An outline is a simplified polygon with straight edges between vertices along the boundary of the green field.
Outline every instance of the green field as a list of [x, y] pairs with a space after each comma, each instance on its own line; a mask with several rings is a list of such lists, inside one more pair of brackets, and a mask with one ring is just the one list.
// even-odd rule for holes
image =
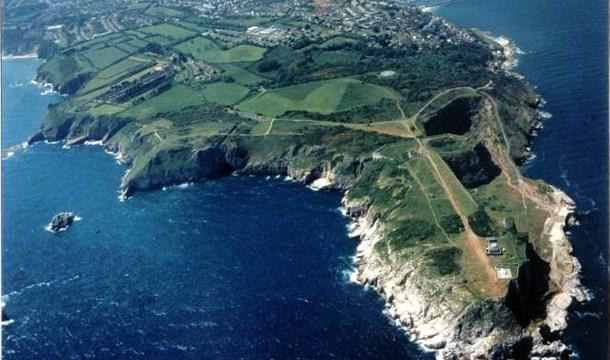
[[225, 50], [221, 49], [216, 43], [209, 39], [202, 37], [198, 37], [176, 45], [175, 48], [180, 51], [189, 54], [202, 61], [210, 63], [223, 63], [250, 62], [260, 60], [266, 52], [267, 49], [251, 45], [241, 45]]
[[313, 58], [314, 62], [322, 66], [331, 65], [329, 66], [342, 65], [354, 65], [358, 63], [359, 59], [359, 53], [355, 51], [337, 50], [339, 51], [330, 51], [316, 52]]
[[148, 43], [147, 41], [137, 38], [133, 38], [126, 42], [126, 44], [138, 48], [142, 48], [146, 46]]
[[107, 104], [103, 104], [89, 110], [89, 113], [96, 116], [103, 115], [113, 115], [122, 111], [125, 110], [124, 107]]
[[127, 30], [123, 33], [130, 35], [132, 39], [144, 39], [148, 37], [150, 35], [136, 30]]
[[133, 53], [139, 50], [138, 48], [128, 44], [125, 42], [117, 44], [114, 46], [119, 49], [128, 53]]
[[130, 72], [137, 71], [138, 68], [143, 66], [146, 62], [140, 61], [130, 57], [112, 65], [97, 73], [95, 77], [85, 84], [85, 85], [79, 92], [82, 94], [105, 85], [109, 85], [115, 81], [117, 81], [117, 78], [122, 75], [124, 78]]
[[85, 41], [77, 43], [70, 47], [70, 49], [74, 48], [75, 49], [85, 49], [85, 48], [89, 49], [93, 48], [97, 45], [99, 45], [112, 40], [122, 39], [127, 36], [123, 33], [113, 33], [101, 36]]
[[132, 70], [137, 67], [142, 65], [144, 62], [132, 59], [133, 58], [127, 58], [113, 65], [106, 68], [98, 73], [97, 77], [105, 79], [109, 79], [127, 71]]
[[243, 86], [236, 83], [232, 83], [218, 82], [206, 86], [203, 91], [203, 96], [207, 101], [214, 102], [219, 104], [228, 106], [236, 104], [238, 102], [246, 96], [249, 90], [248, 88]]
[[95, 50], [84, 53], [84, 55], [95, 67], [99, 69], [103, 69], [116, 62], [122, 58], [128, 55], [128, 53], [119, 49], [115, 47], [106, 47], [99, 49]]
[[341, 46], [341, 45], [357, 43], [359, 41], [355, 39], [342, 36], [336, 36], [334, 37], [333, 37], [321, 44], [321, 47], [325, 47], [323, 48], [334, 46]]
[[245, 85], [255, 85], [261, 82], [266, 80], [266, 79], [250, 72], [238, 66], [230, 64], [224, 64], [219, 66], [224, 70], [224, 75], [232, 77], [236, 82]]
[[243, 111], [275, 117], [279, 116], [288, 111], [304, 111], [325, 114], [347, 110], [356, 106], [376, 103], [384, 98], [396, 99], [396, 95], [390, 90], [379, 86], [361, 82], [350, 78], [344, 78], [314, 82], [271, 90], [253, 97], [240, 104], [239, 108]]
[[204, 101], [201, 93], [191, 88], [181, 84], [179, 84], [164, 92], [159, 95], [146, 100], [136, 105], [121, 113], [122, 116], [128, 116], [140, 119], [148, 118], [162, 113], [178, 111], [186, 107], [204, 103]]
[[228, 18], [224, 18], [218, 22], [224, 24], [239, 25], [247, 27], [258, 25], [269, 21], [273, 18], [269, 17], [265, 17], [261, 16], [259, 17], [242, 17]]
[[193, 31], [200, 32], [208, 31], [211, 29], [208, 27], [204, 26], [197, 23], [186, 21], [180, 21], [180, 26]]
[[41, 65], [39, 72], [45, 74], [49, 80], [56, 83], [63, 84], [74, 78], [80, 74], [97, 71], [89, 63], [89, 62], [79, 57], [69, 57], [60, 55], [52, 58]]
[[155, 6], [150, 8], [145, 11], [145, 14], [153, 16], [162, 17], [182, 17], [186, 15], [181, 11], [165, 7], [159, 7]]
[[446, 185], [449, 187], [450, 191], [464, 215], [470, 215], [476, 210], [477, 204], [469, 193], [460, 182], [455, 175], [439, 155], [432, 151], [430, 151], [430, 158], [435, 164]]
[[177, 41], [169, 37], [159, 35], [155, 35], [148, 38], [146, 39], [151, 43], [156, 43], [163, 46], [170, 45], [176, 42]]
[[138, 29], [143, 32], [154, 35], [159, 35], [171, 38], [175, 40], [180, 40], [196, 35], [196, 33], [187, 29], [168, 23], [161, 24]]

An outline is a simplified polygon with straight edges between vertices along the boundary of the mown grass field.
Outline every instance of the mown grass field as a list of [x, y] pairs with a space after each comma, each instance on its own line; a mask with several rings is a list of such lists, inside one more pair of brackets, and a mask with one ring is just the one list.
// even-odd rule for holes
[[202, 93], [204, 98], [208, 101], [228, 106], [236, 104], [238, 102], [246, 96], [249, 90], [248, 88], [236, 83], [217, 82], [208, 85], [204, 88]]
[[98, 73], [97, 76], [102, 79], [109, 79], [114, 77], [120, 74], [141, 66], [145, 63], [144, 62], [133, 58], [128, 58], [106, 68]]
[[313, 59], [317, 64], [325, 66], [330, 65], [345, 65], [354, 64], [358, 63], [359, 59], [359, 53], [355, 51], [350, 51], [340, 50], [338, 51], [331, 51], [319, 52], [314, 55]]
[[184, 21], [184, 20], [180, 22], [180, 26], [192, 31], [199, 32], [209, 31], [211, 29], [210, 28], [200, 24], [194, 22], [188, 21]]
[[84, 94], [104, 86], [110, 86], [121, 79], [131, 77], [130, 74], [143, 74], [145, 70], [154, 64], [152, 61], [148, 61], [137, 57], [130, 57], [110, 66], [99, 72], [88, 82], [87, 82], [83, 88], [79, 90], [79, 94]]
[[186, 107], [204, 103], [202, 93], [182, 84], [178, 84], [157, 96], [150, 98], [136, 105], [121, 113], [121, 116], [127, 116], [134, 117], [138, 119], [142, 119], [154, 116], [159, 114], [178, 111]]
[[271, 20], [271, 17], [258, 16], [256, 17], [243, 17], [225, 18], [219, 21], [219, 23], [235, 25], [240, 25], [246, 27], [248, 27], [262, 24]]
[[112, 105], [110, 104], [102, 104], [89, 110], [89, 114], [97, 116], [102, 115], [113, 115], [125, 110], [125, 107]]
[[85, 50], [88, 49], [92, 49], [96, 46], [102, 45], [105, 43], [113, 40], [126, 39], [127, 35], [124, 33], [113, 33], [101, 36], [85, 41], [77, 43], [67, 49], [81, 49]]
[[133, 46], [126, 43], [127, 42], [122, 42], [124, 43], [120, 43], [115, 45], [113, 45], [117, 48], [128, 53], [133, 53], [139, 50], [139, 48]]
[[204, 37], [198, 37], [176, 45], [175, 48], [179, 51], [189, 54], [202, 61], [215, 64], [222, 63], [253, 62], [261, 59], [268, 49], [251, 45], [241, 45], [225, 50], [221, 49], [216, 43], [211, 40]]
[[113, 46], [86, 52], [83, 54], [95, 67], [99, 69], [103, 69], [116, 62], [122, 58], [127, 56], [128, 53], [117, 48]]
[[145, 47], [148, 43], [147, 41], [137, 38], [133, 38], [129, 40], [125, 43], [133, 47], [140, 48], [141, 48]]
[[162, 24], [140, 28], [139, 31], [143, 32], [148, 34], [157, 35], [168, 37], [175, 40], [179, 40], [187, 38], [196, 35], [196, 32], [168, 23], [164, 23]]
[[177, 41], [176, 40], [170, 37], [160, 35], [156, 35], [148, 38], [147, 39], [150, 43], [154, 43], [165, 46], [173, 44]]
[[145, 14], [153, 16], [162, 17], [182, 17], [186, 15], [183, 12], [178, 10], [165, 7], [157, 6], [153, 6], [146, 10]]
[[255, 96], [242, 102], [238, 107], [243, 111], [275, 117], [279, 116], [289, 111], [306, 111], [315, 113], [326, 114], [347, 110], [356, 106], [376, 103], [383, 98], [396, 98], [395, 94], [388, 89], [375, 85], [348, 78], [314, 82], [275, 89]]
[[262, 77], [252, 73], [238, 66], [230, 64], [224, 64], [219, 66], [224, 70], [224, 75], [232, 77], [237, 83], [244, 85], [255, 85], [266, 80], [266, 79]]

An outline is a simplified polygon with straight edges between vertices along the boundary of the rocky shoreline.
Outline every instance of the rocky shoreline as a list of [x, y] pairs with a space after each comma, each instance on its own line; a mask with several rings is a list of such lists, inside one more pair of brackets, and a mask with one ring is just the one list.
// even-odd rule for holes
[[587, 300], [586, 290], [580, 280], [581, 265], [579, 261], [573, 254], [573, 249], [569, 239], [564, 231], [568, 218], [574, 211], [575, 207], [575, 203], [567, 194], [556, 188], [552, 187], [553, 191], [551, 196], [555, 204], [554, 212], [547, 220], [544, 228], [553, 249], [553, 257], [551, 263], [551, 279], [555, 280], [559, 288], [555, 295], [551, 298], [547, 306], [547, 317], [544, 323], [553, 331], [560, 331], [567, 328], [567, 311], [573, 300], [582, 302]]
[[[565, 329], [568, 306], [574, 301], [586, 301], [585, 289], [580, 282], [580, 264], [573, 255], [570, 242], [563, 229], [569, 215], [574, 211], [574, 202], [562, 191], [553, 187], [549, 197], [553, 211], [545, 223], [545, 234], [552, 245], [553, 253], [549, 276], [553, 288], [557, 289], [547, 301], [545, 318], [525, 328], [520, 327], [504, 298], [500, 301], [475, 301], [464, 290], [438, 278], [430, 278], [421, 272], [416, 260], [396, 268], [382, 259], [373, 247], [384, 237], [384, 224], [370, 211], [369, 204], [361, 200], [348, 200], [350, 182], [336, 177], [331, 169], [324, 168], [317, 171], [305, 171], [275, 164], [249, 164], [235, 173], [239, 175], [283, 175], [310, 186], [314, 190], [325, 190], [338, 191], [343, 194], [342, 205], [347, 216], [351, 218], [351, 236], [357, 237], [359, 242], [355, 256], [357, 266], [353, 280], [362, 285], [372, 287], [386, 300], [386, 314], [426, 351], [435, 351], [438, 359], [487, 358], [502, 358], [524, 354], [531, 356], [565, 358], [570, 352], [569, 348], [556, 338], [557, 333]], [[117, 149], [109, 149], [105, 149], [123, 164], [129, 164], [128, 156]], [[135, 191], [124, 187], [128, 184], [123, 182], [123, 195], [131, 195]]]
[[[321, 189], [338, 191], [344, 194], [342, 202], [347, 214], [352, 218], [352, 234], [360, 239], [356, 255], [357, 268], [354, 278], [360, 284], [373, 287], [386, 301], [387, 315], [408, 333], [411, 338], [426, 350], [435, 351], [439, 359], [486, 358], [500, 358], [522, 355], [564, 357], [570, 350], [556, 338], [556, 333], [566, 328], [567, 309], [573, 300], [582, 301], [586, 298], [579, 277], [580, 264], [572, 254], [572, 248], [563, 230], [568, 216], [574, 209], [574, 201], [553, 186], [549, 200], [553, 210], [545, 225], [545, 233], [553, 248], [553, 256], [548, 265], [550, 269], [549, 278], [555, 290], [547, 301], [545, 319], [525, 328], [519, 325], [505, 299], [498, 301], [477, 301], [461, 287], [441, 277], [430, 277], [420, 271], [422, 266], [415, 260], [404, 263], [383, 261], [374, 245], [384, 237], [384, 225], [370, 209], [370, 205], [361, 199], [349, 200], [349, 190], [354, 179], [339, 176], [328, 165], [310, 169], [294, 168], [280, 158], [261, 163], [246, 161], [247, 155], [242, 154], [235, 148], [209, 148], [199, 150], [195, 157], [200, 160], [195, 167], [188, 166], [183, 171], [160, 174], [142, 174], [129, 178], [136, 149], [132, 143], [112, 142], [110, 134], [116, 133], [117, 127], [111, 126], [105, 131], [80, 135], [77, 139], [68, 132], [61, 134], [66, 143], [101, 145], [121, 163], [130, 167], [122, 180], [123, 197], [127, 198], [135, 192], [185, 182], [234, 174], [241, 175], [276, 175], [289, 176], [317, 190]], [[46, 137], [41, 132], [29, 142], [39, 141]], [[543, 326], [551, 333], [551, 337], [544, 335]], [[310, 152], [315, 150], [301, 149]]]
[[[386, 301], [387, 314], [417, 343], [426, 351], [436, 351], [438, 359], [474, 359], [516, 357], [520, 356], [565, 358], [570, 352], [569, 348], [553, 336], [548, 336], [545, 332], [556, 333], [567, 328], [567, 310], [573, 300], [586, 301], [586, 292], [580, 281], [580, 264], [573, 254], [569, 240], [563, 230], [568, 216], [574, 209], [574, 202], [564, 193], [553, 187], [554, 212], [544, 225], [553, 249], [550, 277], [559, 289], [546, 304], [547, 317], [533, 326], [521, 330], [511, 319], [512, 315], [504, 302], [486, 303], [451, 301], [436, 296], [449, 293], [455, 299], [461, 298], [451, 286], [427, 279], [425, 275], [419, 274], [417, 263], [411, 263], [399, 268], [388, 267], [374, 249], [375, 244], [383, 239], [383, 224], [368, 212], [362, 203], [349, 201], [345, 196], [342, 201], [347, 213], [352, 219], [353, 235], [360, 237], [356, 258], [357, 269], [353, 280], [364, 286], [372, 286]], [[476, 321], [483, 320], [483, 324], [479, 324], [477, 329], [464, 330], [474, 325], [467, 322], [474, 314]], [[492, 317], [485, 319], [486, 310]], [[502, 323], [508, 326], [498, 326], [498, 319]], [[450, 286], [442, 291], [439, 289]]]

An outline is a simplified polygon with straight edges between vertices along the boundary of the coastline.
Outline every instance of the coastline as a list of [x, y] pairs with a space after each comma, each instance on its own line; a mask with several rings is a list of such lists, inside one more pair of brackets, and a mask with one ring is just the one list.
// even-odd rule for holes
[[6, 54], [8, 55], [2, 54], [1, 60], [5, 60], [26, 59], [38, 59], [38, 55], [36, 52], [32, 52], [32, 53], [20, 55], [16, 55]]
[[[518, 325], [509, 322], [504, 329], [493, 328], [493, 322], [484, 326], [484, 334], [478, 334], [480, 325], [472, 320], [472, 314], [484, 313], [488, 320], [493, 320], [492, 316], [499, 314], [504, 318], [511, 317], [510, 311], [497, 300], [490, 305], [478, 300], [473, 301], [472, 295], [443, 278], [430, 278], [422, 272], [417, 259], [398, 266], [384, 262], [375, 249], [375, 244], [384, 237], [384, 225], [370, 212], [367, 203], [348, 201], [349, 185], [333, 173], [333, 169], [324, 166], [315, 174], [288, 167], [284, 170], [273, 167], [270, 173], [265, 173], [265, 167], [260, 164], [253, 164], [236, 173], [240, 175], [282, 175], [285, 170], [287, 175], [315, 190], [338, 190], [344, 194], [342, 201], [346, 214], [352, 218], [350, 236], [360, 238], [355, 255], [357, 268], [350, 278], [365, 287], [371, 286], [384, 298], [386, 305], [385, 314], [410, 336], [411, 340], [421, 346], [422, 350], [436, 352], [438, 358], [458, 359], [468, 355], [486, 356], [500, 343], [500, 351], [508, 351], [525, 338], [535, 339], [536, 347], [533, 351], [537, 354], [559, 354], [568, 348], [560, 342], [545, 344], [537, 329], [532, 331], [524, 329], [517, 333]], [[573, 203], [565, 194], [554, 188], [559, 195], [553, 197], [555, 209], [553, 215], [547, 219], [549, 233], [554, 234], [553, 277], [559, 280], [561, 291], [554, 296], [548, 311], [554, 315], [548, 319], [549, 323], [562, 325], [566, 323], [567, 309], [574, 296], [584, 292], [580, 287], [578, 265], [570, 266], [567, 272], [564, 263], [577, 264], [577, 260], [571, 256], [571, 246], [563, 231], [565, 220], [573, 208]], [[131, 172], [129, 151], [117, 143], [108, 143], [105, 136], [92, 138], [83, 142], [87, 145], [100, 145], [120, 163], [128, 166], [121, 182], [126, 186], [126, 176]], [[132, 194], [123, 186], [120, 199], [125, 200]], [[167, 187], [172, 185], [172, 179], [162, 179]], [[469, 329], [466, 333], [461, 333], [462, 326]], [[553, 329], [561, 330], [561, 326], [554, 326]]]
[[[502, 338], [516, 344], [524, 338], [530, 337], [534, 343], [529, 355], [536, 356], [557, 356], [570, 351], [569, 347], [559, 340], [548, 341], [538, 328], [532, 329], [524, 329], [521, 334], [514, 334], [492, 331], [473, 340], [461, 338], [460, 332], [462, 326], [469, 326], [461, 322], [470, 311], [477, 308], [476, 304], [446, 301], [442, 301], [438, 298], [432, 302], [430, 291], [436, 292], [435, 286], [451, 286], [447, 284], [427, 284], [425, 275], [419, 274], [416, 262], [406, 264], [399, 269], [388, 267], [375, 251], [375, 244], [383, 239], [383, 224], [364, 209], [361, 203], [350, 203], [345, 195], [342, 200], [342, 208], [346, 216], [350, 216], [349, 236], [360, 239], [355, 256], [355, 268], [348, 279], [366, 288], [371, 285], [383, 298], [386, 304], [386, 315], [416, 343], [426, 352], [435, 352], [438, 359], [456, 359], [466, 355], [485, 356], [498, 344], [497, 339]], [[559, 288], [546, 304], [547, 316], [537, 325], [546, 324], [552, 333], [560, 332], [567, 328], [568, 307], [575, 301], [582, 302], [587, 300], [586, 290], [580, 281], [580, 263], [572, 252], [572, 247], [564, 229], [568, 216], [574, 211], [574, 203], [565, 193], [554, 187], [551, 196], [553, 203], [553, 214], [546, 219], [545, 230], [553, 250], [550, 278]], [[459, 298], [458, 289], [453, 287], [452, 297]]]
[[[373, 286], [380, 295], [385, 298], [388, 316], [409, 333], [414, 341], [420, 344], [424, 350], [435, 351], [442, 349], [455, 349], [465, 343], [451, 340], [456, 336], [454, 329], [461, 317], [472, 308], [461, 302], [451, 302], [446, 299], [430, 302], [435, 286], [451, 286], [443, 281], [433, 283], [421, 283], [425, 280], [425, 274], [419, 273], [417, 262], [412, 262], [399, 269], [384, 265], [383, 260], [375, 252], [374, 246], [383, 236], [383, 224], [361, 208], [362, 204], [344, 204], [353, 218], [353, 234], [360, 238], [356, 255], [357, 267], [355, 279], [363, 286]], [[557, 210], [547, 219], [549, 239], [553, 245], [554, 275], [561, 282], [561, 291], [554, 296], [547, 309], [555, 315], [547, 320], [553, 325], [552, 329], [560, 330], [566, 327], [567, 309], [573, 298], [580, 298], [579, 263], [575, 258], [571, 256], [571, 247], [562, 227], [573, 206], [573, 202], [558, 189], [553, 189], [566, 196], [557, 195]], [[474, 344], [469, 344], [468, 353], [484, 355], [495, 344], [494, 339], [501, 335], [492, 332], [483, 337], [478, 338]], [[300, 182], [307, 183], [315, 190], [333, 188], [333, 176], [329, 169], [324, 169], [324, 175], [311, 182], [300, 176], [295, 176]], [[516, 65], [516, 61], [504, 60], [502, 70], [507, 72]], [[118, 147], [116, 157], [118, 161], [127, 157]], [[515, 56], [517, 52], [512, 50], [502, 51], [503, 55]], [[102, 145], [109, 151], [105, 143], [96, 141], [90, 145]], [[565, 269], [563, 264], [573, 264]], [[508, 47], [510, 43], [504, 43], [503, 47]], [[467, 350], [462, 347], [461, 351]]]
[[[421, 271], [417, 258], [395, 267], [384, 261], [375, 249], [375, 244], [384, 237], [384, 224], [375, 217], [366, 203], [360, 200], [354, 202], [348, 200], [349, 184], [339, 179], [332, 169], [326, 167], [314, 175], [290, 167], [286, 169], [288, 176], [306, 185], [312, 190], [337, 190], [343, 193], [342, 203], [346, 214], [352, 218], [348, 228], [350, 237], [359, 237], [355, 256], [356, 268], [350, 279], [365, 287], [371, 286], [384, 298], [386, 305], [385, 314], [410, 336], [411, 340], [421, 346], [422, 350], [436, 352], [438, 358], [458, 359], [469, 354], [485, 356], [499, 343], [509, 348], [525, 337], [535, 339], [536, 346], [533, 351], [537, 354], [559, 354], [568, 348], [558, 341], [546, 345], [537, 329], [532, 331], [524, 329], [522, 333], [515, 333], [516, 324], [508, 324], [505, 329], [493, 329], [482, 335], [472, 335], [481, 324], [471, 323], [473, 313], [485, 313], [488, 318], [500, 312], [503, 317], [510, 316], [509, 310], [498, 301], [489, 306], [478, 300], [473, 301], [473, 296], [445, 279], [429, 277]], [[571, 254], [572, 248], [563, 230], [566, 219], [574, 208], [573, 201], [559, 189], [553, 188], [552, 198], [553, 213], [546, 221], [546, 234], [551, 235], [553, 248], [552, 275], [561, 290], [554, 295], [548, 307], [549, 316], [544, 321], [556, 332], [566, 327], [567, 309], [574, 298], [581, 302], [585, 292], [580, 284], [579, 263]], [[129, 156], [121, 146], [101, 140], [87, 140], [84, 144], [101, 146], [121, 164], [130, 166]], [[236, 173], [238, 175], [264, 174], [255, 166]], [[124, 187], [119, 199], [125, 200], [129, 197]], [[123, 178], [123, 186], [130, 170], [129, 166]], [[466, 333], [461, 333], [462, 326], [471, 329]]]
[[568, 326], [567, 321], [568, 309], [574, 300], [581, 302], [589, 300], [586, 293], [586, 289], [581, 282], [581, 265], [579, 261], [573, 254], [573, 248], [569, 238], [564, 229], [568, 216], [574, 212], [575, 207], [575, 203], [569, 196], [559, 189], [551, 186], [553, 190], [551, 197], [555, 205], [554, 210], [545, 223], [544, 228], [544, 232], [548, 237], [548, 241], [551, 243], [553, 251], [553, 258], [551, 262], [551, 271], [550, 276], [560, 285], [559, 289], [552, 297], [547, 305], [547, 316], [544, 323], [553, 331], [558, 331], [565, 330]]
[[416, 343], [425, 351], [433, 352], [443, 348], [446, 344], [445, 336], [450, 324], [441, 317], [437, 309], [433, 309], [422, 294], [422, 289], [417, 283], [417, 264], [411, 263], [399, 269], [392, 269], [387, 267], [375, 252], [374, 245], [383, 239], [383, 224], [367, 213], [356, 215], [361, 211], [360, 204], [350, 203], [344, 196], [342, 203], [348, 216], [353, 217], [349, 226], [352, 229], [349, 236], [358, 238], [359, 243], [356, 250], [355, 259], [356, 269], [349, 279], [365, 288], [371, 286], [385, 301], [385, 314]]
[[[475, 356], [485, 356], [494, 345], [494, 336], [489, 336], [468, 344], [452, 343], [448, 340], [455, 337], [452, 328], [459, 321], [459, 315], [445, 320], [440, 314], [447, 314], [448, 308], [435, 308], [433, 304], [427, 301], [420, 286], [411, 284], [411, 279], [417, 275], [417, 264], [411, 264], [401, 271], [396, 271], [394, 276], [383, 272], [384, 267], [374, 249], [375, 244], [383, 238], [383, 225], [366, 213], [353, 217], [349, 227], [350, 235], [360, 239], [355, 257], [356, 269], [349, 279], [365, 287], [373, 286], [386, 302], [387, 315], [418, 344], [426, 351], [436, 351], [437, 358], [457, 358], [454, 349], [464, 351], [464, 345], [470, 349], [466, 353]], [[581, 282], [581, 264], [573, 253], [573, 248], [569, 238], [564, 229], [568, 217], [573, 214], [576, 207], [575, 202], [563, 191], [549, 184], [552, 190], [550, 197], [550, 214], [544, 223], [544, 234], [552, 248], [549, 279], [558, 289], [551, 295], [546, 304], [546, 317], [540, 322], [549, 328], [552, 333], [559, 333], [568, 327], [567, 319], [569, 306], [575, 301], [582, 303], [589, 300], [586, 289]], [[498, 69], [522, 81], [526, 76], [512, 71], [518, 64], [518, 55], [524, 53], [507, 36], [494, 37], [491, 33], [475, 30], [476, 33], [497, 45], [501, 49], [495, 54], [500, 61]], [[529, 333], [534, 343], [530, 355], [547, 356], [554, 356], [571, 352], [570, 348], [559, 340], [549, 341], [541, 334], [540, 329], [535, 329]], [[535, 137], [543, 127], [542, 121], [551, 118], [552, 114], [538, 110], [538, 119], [532, 130], [531, 137]], [[348, 215], [352, 214], [347, 198], [344, 196], [342, 203]], [[527, 146], [528, 160], [536, 157]], [[464, 305], [459, 314], [467, 312], [468, 305]], [[396, 291], [399, 284], [409, 289]]]
[[[564, 192], [558, 188], [549, 184], [552, 191], [550, 196], [552, 209], [551, 213], [545, 222], [543, 232], [553, 249], [550, 278], [556, 281], [560, 289], [551, 297], [546, 306], [547, 314], [544, 322], [552, 332], [559, 332], [565, 330], [568, 326], [567, 322], [568, 310], [573, 301], [584, 302], [590, 300], [587, 294], [587, 290], [581, 282], [581, 273], [582, 267], [577, 257], [573, 255], [573, 248], [570, 240], [564, 229], [568, 217], [573, 214], [576, 207], [575, 202]], [[501, 54], [506, 60], [502, 62], [501, 69], [521, 80], [525, 79], [525, 75], [511, 71], [519, 64], [518, 55], [523, 53], [511, 39], [502, 35], [494, 37], [490, 32], [478, 30], [478, 33], [497, 44], [502, 50]], [[543, 128], [543, 121], [552, 118], [552, 114], [538, 109], [539, 119], [531, 134], [534, 138]], [[536, 157], [528, 145], [528, 161]], [[541, 97], [541, 104], [545, 105], [545, 101]]]
[[[576, 206], [575, 202], [564, 192], [556, 187], [549, 185], [552, 190], [550, 197], [552, 202], [553, 211], [544, 223], [544, 233], [553, 247], [553, 258], [551, 262], [551, 278], [559, 281], [560, 288], [547, 304], [547, 316], [544, 322], [553, 331], [561, 331], [567, 328], [568, 309], [574, 300], [580, 302], [589, 301], [585, 288], [581, 282], [581, 265], [578, 259], [573, 254], [573, 248], [570, 240], [564, 229], [568, 216], [574, 213]], [[477, 33], [494, 42], [502, 48], [502, 56], [506, 59], [502, 64], [503, 70], [521, 80], [525, 79], [524, 75], [512, 71], [518, 64], [518, 54], [524, 54], [510, 38], [502, 35], [495, 37], [489, 32], [477, 30]], [[538, 109], [539, 121], [534, 128], [532, 134], [534, 138], [543, 127], [542, 121], [550, 119], [552, 114]], [[535, 159], [535, 154], [531, 152], [528, 145], [528, 159]], [[544, 106], [544, 100], [540, 100]]]

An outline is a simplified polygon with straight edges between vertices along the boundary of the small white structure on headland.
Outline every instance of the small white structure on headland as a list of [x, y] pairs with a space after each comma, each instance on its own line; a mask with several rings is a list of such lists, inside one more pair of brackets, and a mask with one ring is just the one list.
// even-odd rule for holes
[[503, 250], [500, 246], [496, 237], [486, 237], [485, 239], [487, 243], [486, 250], [487, 255], [494, 256], [499, 256], [503, 254]]
[[421, 155], [421, 151], [418, 149], [409, 149], [407, 152], [407, 156], [409, 159], [417, 157]]
[[496, 273], [498, 280], [501, 280], [512, 279], [512, 272], [510, 268], [501, 266], [502, 265], [497, 265], [495, 271], [496, 269]]
[[395, 75], [396, 73], [395, 71], [391, 70], [385, 70], [379, 73], [381, 74], [378, 74], [382, 77], [391, 77]]

